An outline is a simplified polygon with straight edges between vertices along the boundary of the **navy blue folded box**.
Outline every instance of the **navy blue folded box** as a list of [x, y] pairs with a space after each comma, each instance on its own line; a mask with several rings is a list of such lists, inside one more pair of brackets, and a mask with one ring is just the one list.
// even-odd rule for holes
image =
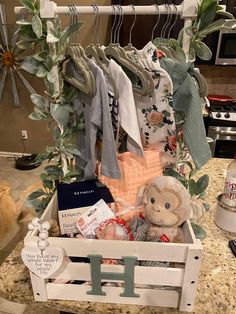
[[89, 180], [87, 181], [74, 182], [69, 184], [59, 184], [57, 188], [58, 206], [59, 211], [62, 210], [92, 206], [102, 198], [106, 203], [113, 203], [114, 201], [110, 191], [107, 187], [103, 185], [97, 180]]

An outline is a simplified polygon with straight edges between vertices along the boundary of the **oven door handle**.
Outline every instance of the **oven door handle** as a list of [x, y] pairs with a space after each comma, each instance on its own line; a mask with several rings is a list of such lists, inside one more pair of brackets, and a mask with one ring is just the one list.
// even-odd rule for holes
[[232, 136], [236, 136], [236, 131], [226, 131], [222, 130], [218, 131], [214, 130], [212, 131], [216, 134], [230, 136], [231, 135]]

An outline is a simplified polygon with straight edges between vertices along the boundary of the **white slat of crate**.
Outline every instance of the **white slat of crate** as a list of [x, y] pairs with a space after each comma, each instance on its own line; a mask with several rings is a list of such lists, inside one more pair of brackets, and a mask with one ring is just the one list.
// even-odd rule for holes
[[194, 306], [194, 301], [197, 289], [197, 287], [199, 276], [202, 257], [202, 253], [201, 244], [199, 240], [195, 241], [199, 243], [198, 244], [192, 245], [190, 250], [188, 250], [188, 253], [185, 266], [184, 278], [182, 287], [182, 291], [180, 303], [180, 309], [183, 311], [192, 311]]
[[50, 299], [64, 299], [69, 300], [88, 301], [92, 302], [113, 303], [121, 304], [125, 303], [130, 304], [158, 306], [169, 307], [178, 307], [179, 301], [179, 293], [176, 291], [165, 290], [143, 289], [135, 289], [135, 293], [141, 294], [139, 298], [120, 297], [120, 294], [123, 293], [123, 288], [119, 287], [103, 287], [102, 290], [108, 295], [104, 296], [87, 295], [87, 291], [91, 290], [91, 286], [87, 285], [58, 284], [56, 288], [54, 284], [47, 284], [47, 294]]
[[32, 272], [30, 272], [30, 275], [32, 287], [34, 294], [35, 301], [47, 301], [48, 297], [47, 295], [46, 282], [44, 279], [40, 278], [37, 276]]
[[[85, 239], [81, 240], [74, 238], [75, 239], [63, 238], [54, 238], [50, 237], [47, 239], [51, 245], [59, 246], [64, 249], [67, 256], [74, 256], [87, 257], [88, 254], [96, 254], [101, 255], [105, 258], [109, 258], [120, 259], [125, 256], [134, 256], [141, 260], [162, 261], [166, 261], [184, 263], [186, 260], [188, 246], [187, 244], [171, 243], [149, 242], [129, 241], [97, 240]], [[38, 236], [26, 236], [24, 241], [25, 245], [37, 245]]]
[[[178, 268], [158, 267], [154, 267], [136, 266], [135, 269], [134, 282], [137, 284], [163, 285], [174, 286], [178, 287], [182, 286], [183, 282], [184, 273], [184, 269]], [[80, 280], [91, 281], [90, 264], [86, 263], [68, 263], [63, 270], [59, 270], [50, 277], [55, 279], [74, 280]], [[101, 272], [107, 272], [124, 273], [124, 265], [111, 265], [101, 264]]]

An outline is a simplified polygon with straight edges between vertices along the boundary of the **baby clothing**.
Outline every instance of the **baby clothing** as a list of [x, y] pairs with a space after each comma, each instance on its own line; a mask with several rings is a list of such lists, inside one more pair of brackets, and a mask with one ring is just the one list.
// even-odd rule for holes
[[[78, 138], [78, 144], [80, 148], [81, 154], [77, 161], [80, 168], [84, 168], [84, 180], [87, 180], [95, 178], [95, 174], [97, 157], [97, 153], [96, 142], [99, 129], [102, 133], [101, 160], [101, 173], [106, 176], [116, 179], [120, 178], [120, 173], [116, 153], [116, 148], [114, 138], [112, 135], [113, 131], [109, 106], [108, 89], [102, 70], [95, 64], [93, 60], [88, 60], [87, 63], [94, 76], [96, 84], [96, 92], [94, 96], [87, 95], [78, 90], [77, 96], [74, 101], [74, 106], [78, 116], [84, 115], [85, 125], [85, 130], [80, 131]], [[83, 81], [81, 75], [74, 62], [70, 60], [67, 65], [67, 76], [70, 76], [80, 81]]]
[[114, 60], [110, 59], [109, 62], [108, 69], [116, 84], [117, 89], [119, 94], [118, 104], [119, 112], [119, 119], [121, 128], [127, 133], [127, 150], [139, 156], [143, 156], [143, 148], [140, 134], [137, 114], [135, 104], [131, 81], [129, 79], [125, 73], [122, 69]]
[[160, 67], [158, 56], [158, 51], [155, 46], [150, 41], [141, 51], [132, 51], [128, 55], [153, 75], [154, 86], [154, 93], [150, 96], [143, 96], [135, 95], [135, 102], [137, 110], [140, 129], [144, 149], [154, 148], [173, 157], [176, 155], [176, 144], [173, 144], [173, 138], [176, 138], [176, 127], [174, 118], [173, 103], [173, 86], [172, 81], [168, 73]]

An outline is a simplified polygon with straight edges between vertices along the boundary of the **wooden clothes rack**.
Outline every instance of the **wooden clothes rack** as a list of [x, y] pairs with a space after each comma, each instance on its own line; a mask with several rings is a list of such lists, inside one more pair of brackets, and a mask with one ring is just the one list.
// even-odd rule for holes
[[[122, 6], [122, 14], [127, 15], [135, 15], [133, 14], [142, 15], [168, 14], [168, 6], [164, 5], [158, 5], [158, 11], [156, 5], [136, 6], [126, 5], [128, 6]], [[185, 0], [179, 5], [175, 5], [176, 9], [175, 10], [182, 19], [184, 19], [184, 28], [192, 25], [192, 19], [196, 16], [197, 12], [198, 0]], [[53, 18], [57, 15], [61, 14], [68, 15], [70, 14], [70, 10], [68, 6], [58, 6], [54, 1], [48, 0], [40, 0], [40, 14], [41, 18], [49, 19]], [[183, 49], [186, 55], [186, 61], [188, 61], [190, 40], [190, 37], [184, 31], [183, 38]], [[95, 14], [94, 8], [90, 5], [91, 6], [76, 6], [76, 11], [80, 14]], [[112, 6], [98, 6], [99, 14], [104, 15], [111, 15], [115, 14], [114, 7]], [[14, 11], [16, 15], [23, 15], [27, 13], [26, 9], [23, 7], [15, 7]]]

